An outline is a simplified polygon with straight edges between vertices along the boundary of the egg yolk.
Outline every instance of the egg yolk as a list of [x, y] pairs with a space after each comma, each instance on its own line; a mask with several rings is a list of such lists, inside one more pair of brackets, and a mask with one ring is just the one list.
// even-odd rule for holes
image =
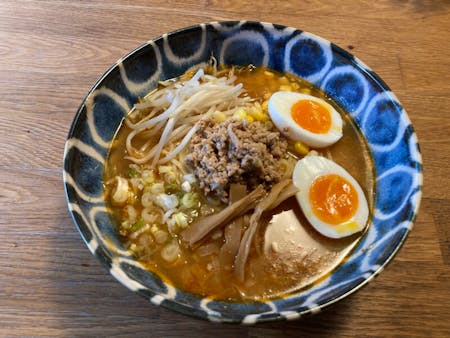
[[328, 132], [331, 126], [331, 115], [328, 109], [319, 102], [310, 100], [303, 99], [298, 101], [292, 106], [291, 111], [291, 115], [294, 121], [301, 127], [313, 133], [323, 134]]
[[341, 176], [334, 174], [330, 174], [328, 175], [320, 176], [312, 182], [309, 192], [309, 198], [314, 214], [322, 221], [333, 225], [337, 225], [347, 221], [356, 213], [358, 206], [358, 195], [353, 185]]

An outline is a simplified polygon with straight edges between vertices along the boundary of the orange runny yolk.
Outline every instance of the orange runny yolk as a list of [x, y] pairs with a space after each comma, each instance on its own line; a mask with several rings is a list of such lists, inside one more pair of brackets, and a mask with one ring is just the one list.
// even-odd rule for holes
[[296, 102], [291, 108], [291, 115], [294, 121], [301, 127], [311, 132], [320, 134], [327, 133], [331, 126], [331, 115], [328, 109], [319, 102], [306, 99], [303, 99]]
[[330, 224], [335, 225], [348, 221], [356, 212], [358, 208], [358, 195], [353, 185], [343, 177], [335, 174], [327, 174], [329, 175], [320, 176], [312, 182], [309, 192], [309, 198], [314, 214], [322, 221]]

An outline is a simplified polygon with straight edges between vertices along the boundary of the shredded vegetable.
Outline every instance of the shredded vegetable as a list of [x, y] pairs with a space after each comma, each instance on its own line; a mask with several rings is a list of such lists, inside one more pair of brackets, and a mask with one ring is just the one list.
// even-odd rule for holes
[[[165, 87], [150, 94], [134, 107], [135, 110], [126, 121], [127, 126], [134, 130], [127, 136], [126, 145], [129, 156], [127, 158], [136, 163], [145, 163], [150, 161], [153, 169], [159, 164], [167, 163], [183, 150], [197, 129], [197, 122], [203, 117], [214, 114], [223, 118], [234, 113], [237, 108], [249, 102], [249, 98], [243, 95], [242, 84], [234, 84], [235, 78], [231, 73], [226, 76], [218, 77], [211, 75], [206, 75], [201, 67], [189, 80], [179, 83], [169, 84]], [[157, 144], [150, 149], [147, 149], [148, 145], [140, 149], [136, 149], [133, 145], [133, 138], [142, 133], [149, 133], [154, 136], [161, 135]], [[164, 149], [169, 143], [182, 139], [177, 146], [161, 158]], [[140, 120], [133, 122], [134, 117], [142, 115], [141, 110], [152, 110]]]

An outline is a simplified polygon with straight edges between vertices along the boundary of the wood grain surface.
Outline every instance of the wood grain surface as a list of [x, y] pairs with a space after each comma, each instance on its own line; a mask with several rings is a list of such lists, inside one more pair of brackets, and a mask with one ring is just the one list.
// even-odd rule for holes
[[[425, 0], [357, 1], [273, 1], [189, 0], [120, 1], [0, 0], [0, 336], [58, 336], [245, 337], [450, 337], [450, 2]], [[412, 233], [394, 260], [379, 277], [356, 293], [319, 314], [290, 322], [269, 323], [255, 326], [220, 325], [190, 318], [153, 305], [120, 285], [88, 251], [70, 218], [67, 210], [62, 183], [62, 163], [64, 142], [74, 115], [82, 99], [95, 80], [115, 61], [139, 45], [166, 32], [201, 22], [243, 19], [262, 20], [295, 27], [319, 35], [350, 51], [376, 71], [394, 91], [406, 109], [419, 137], [424, 163], [424, 192], [420, 212]]]

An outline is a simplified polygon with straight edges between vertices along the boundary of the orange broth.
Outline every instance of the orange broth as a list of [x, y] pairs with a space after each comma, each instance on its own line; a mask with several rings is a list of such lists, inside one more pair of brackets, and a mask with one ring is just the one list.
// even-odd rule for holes
[[[179, 256], [175, 261], [169, 263], [162, 258], [158, 248], [146, 250], [145, 255], [135, 254], [145, 268], [155, 273], [168, 283], [187, 292], [216, 299], [231, 301], [254, 300], [268, 299], [282, 296], [310, 285], [337, 267], [356, 244], [362, 234], [358, 234], [342, 239], [330, 239], [321, 235], [310, 226], [299, 207], [295, 198], [291, 198], [263, 217], [246, 265], [245, 281], [241, 282], [236, 279], [232, 269], [225, 269], [219, 265], [217, 254], [200, 255], [197, 248], [191, 249], [184, 246], [180, 237], [174, 236], [181, 249]], [[235, 70], [237, 81], [242, 83], [248, 94], [262, 104], [276, 91], [289, 90], [309, 94], [325, 100], [337, 110], [343, 119], [343, 136], [336, 144], [320, 151], [324, 156], [328, 156], [341, 165], [360, 183], [369, 203], [369, 211], [373, 206], [374, 184], [374, 171], [370, 154], [366, 142], [348, 115], [322, 91], [304, 80], [290, 74], [283, 74], [265, 68], [243, 67]], [[105, 170], [104, 181], [108, 182], [117, 175], [128, 176], [130, 161], [123, 159], [126, 154], [125, 139], [130, 130], [126, 125], [122, 124], [112, 145]], [[281, 248], [274, 248], [264, 241], [265, 231], [269, 227], [283, 227], [296, 234], [295, 239]], [[213, 232], [200, 246], [209, 245], [212, 249], [221, 247], [224, 242], [224, 234], [221, 230]], [[109, 203], [110, 187], [105, 184], [105, 197], [113, 219], [120, 223], [124, 214], [124, 208], [114, 206]], [[122, 241], [126, 247], [148, 245], [155, 245], [155, 240], [125, 237]], [[210, 206], [209, 212], [220, 210], [224, 205]], [[135, 202], [135, 207], [138, 213], [142, 210], [142, 206]], [[207, 204], [207, 200], [202, 198], [200, 202]]]

